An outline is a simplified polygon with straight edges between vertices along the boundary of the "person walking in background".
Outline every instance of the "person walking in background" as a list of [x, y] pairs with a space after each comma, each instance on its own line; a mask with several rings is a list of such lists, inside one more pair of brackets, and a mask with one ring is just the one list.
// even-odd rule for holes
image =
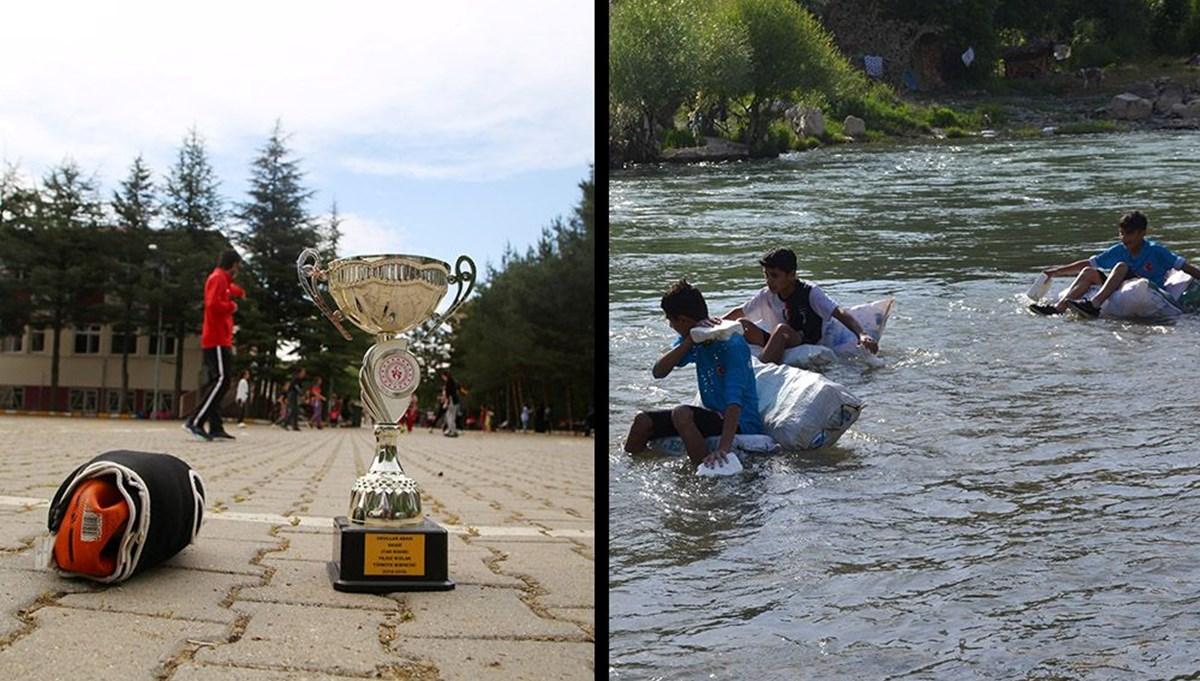
[[544, 408], [544, 421], [547, 434], [551, 434], [552, 430], [551, 408], [548, 403]]
[[448, 371], [442, 370], [443, 388], [443, 392], [446, 402], [446, 430], [445, 435], [449, 437], [458, 437], [457, 424], [457, 415], [459, 404], [459, 386]]
[[291, 385], [289, 380], [283, 387], [283, 391], [278, 397], [276, 401], [276, 412], [273, 424], [285, 428], [288, 416], [288, 393]]
[[239, 381], [236, 389], [235, 398], [239, 409], [238, 428], [245, 428], [245, 418], [249, 397], [249, 370], [244, 370]]
[[419, 416], [419, 409], [415, 395], [414, 395], [410, 402], [403, 419], [404, 424], [407, 426], [407, 431], [411, 433]]
[[302, 389], [302, 383], [306, 375], [306, 371], [302, 366], [294, 372], [292, 379], [289, 383], [287, 393], [287, 416], [284, 423], [285, 429], [300, 431], [298, 423], [300, 404], [300, 396]]
[[530, 416], [530, 409], [528, 404], [523, 404], [520, 412], [521, 430], [523, 432], [528, 432]]
[[329, 424], [332, 429], [338, 427], [341, 415], [342, 407], [342, 399], [335, 393], [331, 393], [329, 412]]
[[324, 397], [322, 393], [322, 387], [323, 379], [318, 376], [310, 389], [310, 398], [311, 412], [310, 425], [319, 430], [323, 429], [324, 411]]
[[[234, 249], [226, 249], [220, 254], [217, 265], [207, 278], [205, 285], [203, 321], [201, 343], [204, 365], [207, 370], [208, 382], [201, 390], [196, 410], [186, 419], [182, 427], [198, 440], [235, 439], [224, 430], [220, 414], [221, 402], [230, 383], [233, 357], [233, 316], [237, 309], [233, 297], [244, 297], [245, 291], [233, 282], [240, 270], [241, 257]], [[208, 430], [203, 429], [207, 422]]]

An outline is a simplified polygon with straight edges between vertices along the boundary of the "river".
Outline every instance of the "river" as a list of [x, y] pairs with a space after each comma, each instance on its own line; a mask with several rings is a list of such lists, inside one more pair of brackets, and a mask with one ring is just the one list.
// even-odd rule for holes
[[[1149, 215], [1149, 236], [1200, 264], [1200, 135], [1157, 132], [866, 147], [839, 146], [769, 161], [617, 171], [611, 179], [609, 350], [610, 679], [801, 679], [1200, 678], [1200, 321], [1194, 315], [1169, 325], [1033, 315], [1023, 295], [1039, 269], [1089, 256], [1116, 241], [1119, 214], [1137, 208]], [[898, 304], [881, 342], [882, 369], [844, 363], [825, 372], [867, 402], [859, 421], [827, 451], [745, 459], [746, 472], [731, 478], [697, 478], [679, 459], [632, 459], [620, 448], [635, 412], [692, 400], [696, 376], [690, 366], [656, 382], [649, 368], [673, 338], [657, 304], [668, 284], [683, 276], [703, 290], [717, 315], [747, 299], [762, 283], [757, 257], [776, 244], [797, 251], [800, 277], [818, 282], [843, 307], [894, 295]]]

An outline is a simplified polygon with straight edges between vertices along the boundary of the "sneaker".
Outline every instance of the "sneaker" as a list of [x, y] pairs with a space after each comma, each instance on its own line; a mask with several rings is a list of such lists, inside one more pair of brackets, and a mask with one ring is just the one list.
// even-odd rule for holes
[[240, 429], [244, 429], [246, 426], [244, 422], [240, 422], [242, 423], [238, 423], [237, 426]]
[[1055, 306], [1035, 303], [1028, 306], [1028, 309], [1036, 313], [1043, 315], [1054, 315], [1061, 314]]
[[1072, 300], [1068, 301], [1068, 305], [1074, 310], [1085, 317], [1090, 318], [1097, 318], [1100, 314], [1100, 309], [1094, 305], [1092, 301], [1087, 298], [1082, 300]]
[[210, 439], [214, 439], [235, 440], [236, 438], [230, 434], [224, 431], [218, 431], [210, 434]]
[[183, 429], [191, 434], [196, 440], [205, 441], [212, 441], [212, 437], [200, 427], [187, 423], [183, 423]]

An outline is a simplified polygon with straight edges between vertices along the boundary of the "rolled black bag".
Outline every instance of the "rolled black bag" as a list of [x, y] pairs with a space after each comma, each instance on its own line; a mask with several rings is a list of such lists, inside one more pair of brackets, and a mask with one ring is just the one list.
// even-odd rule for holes
[[63, 576], [78, 576], [106, 583], [117, 583], [171, 558], [193, 541], [200, 529], [206, 499], [201, 476], [185, 462], [169, 454], [117, 450], [100, 454], [68, 475], [52, 499], [48, 520], [53, 549], [49, 559], [50, 567]]

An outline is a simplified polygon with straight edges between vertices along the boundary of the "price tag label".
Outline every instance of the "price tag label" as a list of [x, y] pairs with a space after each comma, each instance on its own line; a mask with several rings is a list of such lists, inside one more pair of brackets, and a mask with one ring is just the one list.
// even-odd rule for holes
[[375, 576], [423, 576], [425, 572], [425, 536], [421, 534], [386, 534], [368, 533], [365, 537], [363, 574]]

